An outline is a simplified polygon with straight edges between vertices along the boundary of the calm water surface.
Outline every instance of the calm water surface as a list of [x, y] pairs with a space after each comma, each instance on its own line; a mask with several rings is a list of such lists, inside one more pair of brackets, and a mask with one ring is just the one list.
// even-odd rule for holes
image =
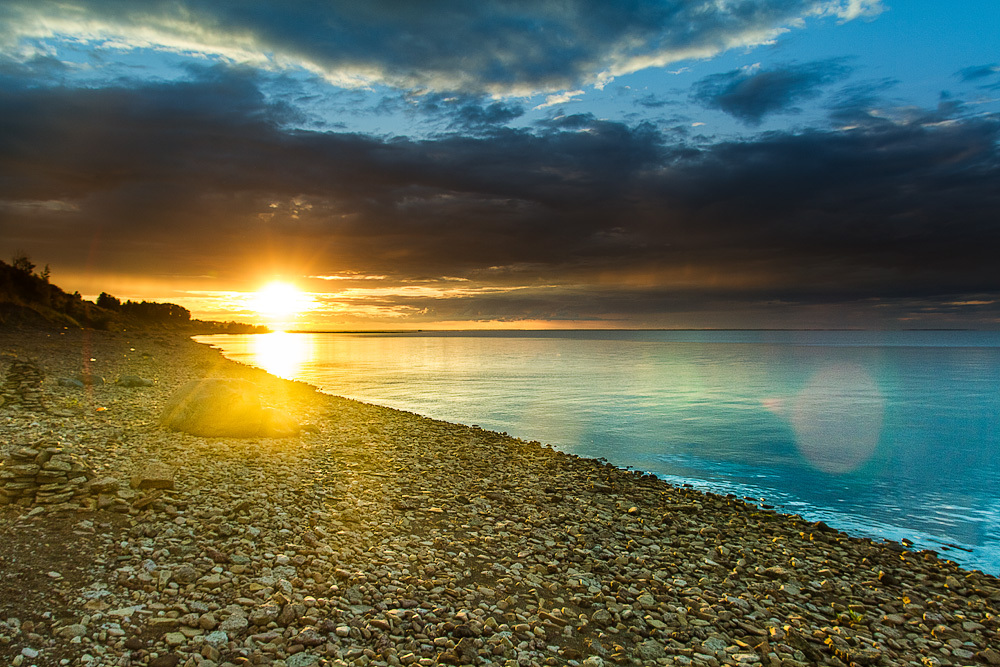
[[1000, 332], [559, 332], [215, 335], [196, 338], [221, 349], [227, 357], [318, 386], [326, 392], [552, 444], [560, 450], [650, 472], [672, 482], [749, 497], [856, 534], [915, 541], [967, 566], [1000, 575]]

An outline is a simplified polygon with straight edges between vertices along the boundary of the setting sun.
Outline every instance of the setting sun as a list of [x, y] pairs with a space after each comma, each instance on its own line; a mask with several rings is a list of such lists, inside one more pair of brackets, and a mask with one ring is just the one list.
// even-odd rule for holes
[[314, 301], [307, 293], [303, 292], [293, 285], [285, 282], [271, 282], [251, 297], [250, 308], [262, 317], [271, 318], [286, 318], [293, 317], [310, 308]]

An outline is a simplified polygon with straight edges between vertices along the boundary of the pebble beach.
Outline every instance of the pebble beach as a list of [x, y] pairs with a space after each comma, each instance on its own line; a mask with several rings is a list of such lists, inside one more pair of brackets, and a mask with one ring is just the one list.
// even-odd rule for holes
[[[9, 482], [0, 504], [0, 666], [272, 667], [438, 665], [760, 665], [775, 667], [810, 665], [1000, 665], [1000, 580], [902, 544], [852, 537], [827, 525], [769, 511], [741, 498], [704, 493], [501, 434], [335, 397], [233, 362], [180, 334], [60, 330], [0, 332], [0, 371], [39, 385], [23, 401], [8, 387], [0, 413], [0, 482]], [[205, 438], [161, 427], [160, 414], [172, 392], [185, 383], [205, 376], [253, 381], [263, 402], [305, 425], [295, 436], [282, 438]]]

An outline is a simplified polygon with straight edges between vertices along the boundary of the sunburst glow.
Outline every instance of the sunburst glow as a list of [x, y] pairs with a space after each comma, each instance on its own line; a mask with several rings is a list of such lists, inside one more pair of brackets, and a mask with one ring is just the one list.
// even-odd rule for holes
[[249, 305], [251, 309], [264, 318], [275, 319], [285, 319], [292, 318], [311, 308], [314, 304], [313, 297], [289, 283], [275, 281], [268, 284], [253, 295]]

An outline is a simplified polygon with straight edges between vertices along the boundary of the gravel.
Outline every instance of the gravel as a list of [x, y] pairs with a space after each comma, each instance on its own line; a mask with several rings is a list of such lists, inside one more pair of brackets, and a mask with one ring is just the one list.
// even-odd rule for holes
[[[0, 508], [0, 664], [183, 667], [374, 665], [768, 665], [1000, 665], [1000, 581], [903, 545], [850, 537], [823, 524], [760, 509], [737, 498], [703, 493], [500, 434], [334, 397], [223, 359], [216, 351], [173, 333], [0, 332], [3, 371], [17, 358], [43, 370], [41, 410], [13, 401], [0, 409], [0, 459], [27, 448], [54, 451], [87, 471], [86, 493], [58, 506], [21, 499]], [[264, 402], [311, 426], [292, 438], [202, 438], [161, 428], [158, 416], [172, 390], [200, 376], [254, 381]], [[59, 382], [73, 377], [101, 377], [104, 383]]]

